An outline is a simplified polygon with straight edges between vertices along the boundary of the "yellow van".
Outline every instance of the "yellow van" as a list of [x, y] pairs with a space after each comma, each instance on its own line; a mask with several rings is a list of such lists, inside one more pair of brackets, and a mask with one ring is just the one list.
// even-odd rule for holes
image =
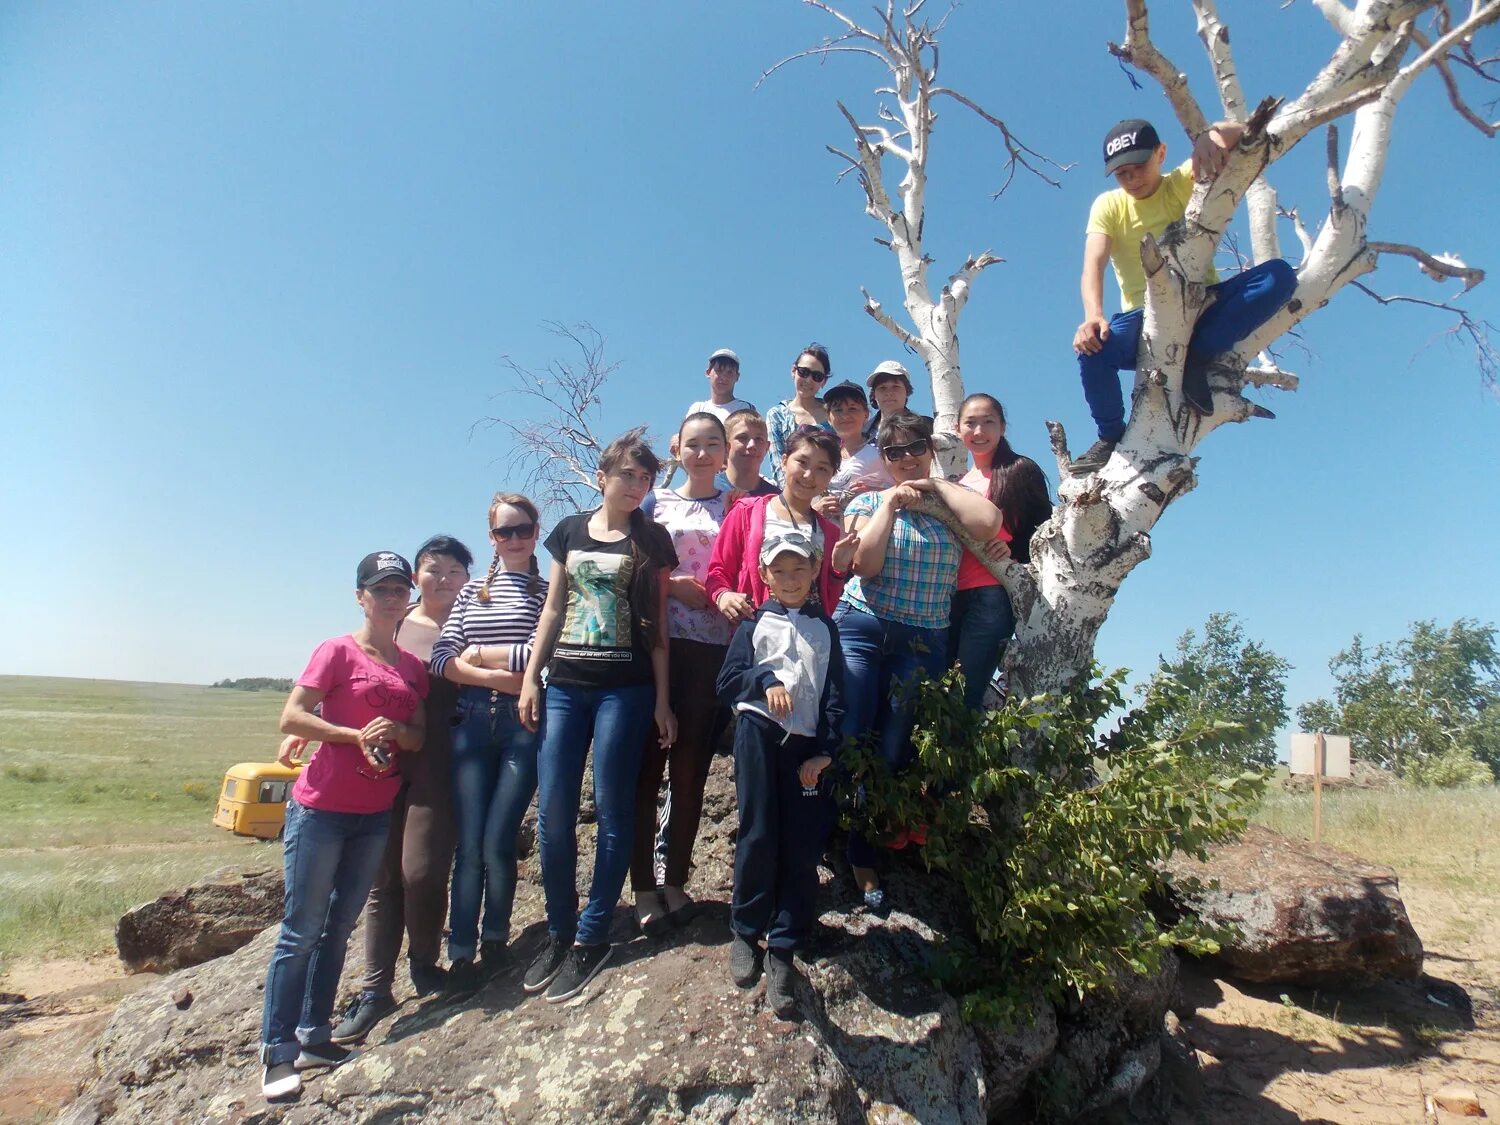
[[215, 825], [241, 835], [270, 840], [280, 837], [284, 823], [286, 802], [293, 784], [301, 771], [301, 767], [286, 767], [274, 762], [249, 762], [233, 765], [226, 773], [213, 821]]

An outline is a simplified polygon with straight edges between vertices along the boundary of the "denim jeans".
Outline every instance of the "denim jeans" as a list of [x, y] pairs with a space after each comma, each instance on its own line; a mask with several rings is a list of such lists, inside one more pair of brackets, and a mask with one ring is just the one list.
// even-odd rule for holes
[[[1190, 351], [1206, 357], [1228, 351], [1267, 321], [1290, 299], [1297, 285], [1296, 271], [1284, 260], [1273, 258], [1209, 288], [1216, 299], [1200, 315], [1190, 341]], [[1101, 439], [1118, 440], [1125, 430], [1125, 409], [1118, 371], [1135, 369], [1144, 309], [1136, 309], [1111, 317], [1109, 335], [1098, 353], [1077, 355], [1085, 396]]]
[[[894, 772], [909, 764], [915, 752], [910, 736], [914, 720], [914, 701], [908, 686], [919, 671], [936, 680], [946, 667], [948, 629], [911, 626], [880, 618], [841, 602], [834, 615], [843, 655], [845, 718], [842, 736], [856, 738], [875, 730], [881, 755]], [[858, 832], [850, 834], [848, 859], [852, 866], [873, 867], [876, 852]]]
[[1015, 620], [1010, 598], [1002, 586], [988, 585], [957, 592], [953, 600], [948, 637], [948, 664], [959, 663], [965, 676], [965, 706], [972, 711], [981, 709], [987, 685], [1000, 665], [1006, 643], [1014, 632]]
[[[517, 876], [517, 843], [520, 824], [537, 786], [538, 735], [519, 723], [516, 697], [471, 686], [461, 692], [457, 712], [459, 721], [452, 734], [452, 780], [457, 839], [451, 893], [448, 944], [449, 961], [475, 958], [478, 940], [508, 942]], [[481, 896], [483, 900], [483, 921], [480, 925]]]
[[284, 917], [267, 972], [261, 1034], [263, 1063], [271, 1065], [296, 1059], [301, 1045], [326, 1043], [331, 1037], [331, 1020], [349, 937], [365, 903], [385, 849], [390, 822], [390, 811], [363, 814], [333, 812], [304, 807], [292, 799], [287, 802], [284, 838]]
[[[543, 727], [538, 758], [538, 830], [549, 935], [589, 946], [607, 942], [612, 911], [618, 902], [631, 859], [635, 824], [635, 799], [643, 741], [653, 721], [656, 688], [650, 684], [616, 688], [594, 688], [551, 683], [546, 689]], [[578, 814], [583, 773], [592, 738], [597, 831], [595, 865], [586, 909], [579, 915], [576, 883]]]

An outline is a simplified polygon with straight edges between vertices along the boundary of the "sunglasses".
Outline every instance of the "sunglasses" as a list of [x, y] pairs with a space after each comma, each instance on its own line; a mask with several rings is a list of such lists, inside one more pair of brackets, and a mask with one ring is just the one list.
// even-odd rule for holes
[[492, 527], [491, 533], [496, 539], [507, 540], [522, 540], [529, 539], [535, 535], [538, 525], [534, 522], [513, 525]]
[[884, 446], [881, 450], [882, 457], [889, 461], [897, 461], [907, 457], [915, 457], [927, 451], [930, 442], [925, 437], [905, 444]]
[[799, 365], [793, 367], [794, 373], [800, 377], [810, 379], [818, 383], [826, 381], [828, 377], [828, 373], [820, 370]]

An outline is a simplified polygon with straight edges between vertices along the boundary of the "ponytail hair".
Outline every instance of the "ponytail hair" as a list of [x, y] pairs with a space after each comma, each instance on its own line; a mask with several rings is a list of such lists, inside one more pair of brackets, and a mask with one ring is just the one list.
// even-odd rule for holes
[[[489, 523], [493, 528], [496, 508], [501, 505], [507, 505], [523, 510], [539, 530], [540, 520], [538, 509], [530, 499], [519, 493], [497, 492], [492, 499], [488, 512]], [[500, 559], [498, 544], [493, 544], [494, 552], [489, 568], [477, 594], [477, 601], [487, 606], [490, 602], [490, 585], [499, 571]], [[534, 549], [530, 560], [529, 577], [526, 594], [533, 597], [539, 593], [541, 584], [538, 564]]]

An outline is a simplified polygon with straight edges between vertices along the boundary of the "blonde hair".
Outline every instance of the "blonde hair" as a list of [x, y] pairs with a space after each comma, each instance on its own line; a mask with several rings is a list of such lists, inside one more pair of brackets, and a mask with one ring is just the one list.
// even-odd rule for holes
[[[531, 500], [520, 493], [496, 492], [488, 509], [489, 526], [494, 527], [496, 509], [502, 505], [514, 506], [526, 513], [535, 525], [540, 526], [539, 512]], [[490, 600], [490, 585], [499, 570], [500, 558], [498, 544], [494, 544], [494, 554], [487, 573], [477, 595], [478, 601], [488, 606]], [[527, 588], [528, 595], [534, 595], [540, 592], [541, 581], [538, 563], [534, 551], [530, 561], [530, 577]], [[490, 537], [493, 542], [492, 531]]]

